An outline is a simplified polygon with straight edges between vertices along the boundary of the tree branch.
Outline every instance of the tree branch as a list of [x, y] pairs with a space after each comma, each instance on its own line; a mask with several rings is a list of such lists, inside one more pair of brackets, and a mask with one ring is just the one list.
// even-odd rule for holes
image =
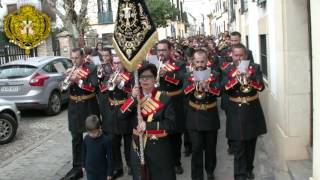
[[87, 12], [88, 0], [82, 0], [82, 2], [80, 10], [78, 17], [77, 26], [80, 32], [83, 34], [82, 30], [83, 32], [85, 28], [86, 27], [84, 27], [86, 23], [84, 22], [88, 19], [85, 18], [87, 14]]
[[52, 9], [55, 14], [58, 15], [63, 22], [64, 26], [65, 24], [65, 20], [66, 16], [61, 13], [57, 8], [56, 6], [57, 0], [46, 0], [48, 4]]

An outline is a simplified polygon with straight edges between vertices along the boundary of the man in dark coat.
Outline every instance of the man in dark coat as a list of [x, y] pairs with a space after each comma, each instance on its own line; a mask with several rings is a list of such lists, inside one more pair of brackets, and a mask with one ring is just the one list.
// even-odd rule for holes
[[180, 61], [175, 61], [170, 57], [172, 48], [170, 42], [167, 40], [160, 40], [157, 45], [157, 54], [158, 58], [162, 60], [163, 66], [160, 70], [159, 77], [159, 86], [156, 88], [160, 91], [171, 97], [176, 116], [176, 125], [174, 133], [170, 134], [169, 137], [172, 143], [173, 155], [175, 159], [175, 169], [177, 174], [183, 174], [183, 169], [181, 165], [181, 154], [182, 138], [182, 134], [185, 130], [185, 116], [183, 106], [183, 95], [182, 91], [183, 83], [183, 79], [186, 72], [185, 63]]
[[208, 79], [195, 79], [194, 72], [188, 73], [184, 85], [184, 92], [187, 99], [186, 101], [187, 105], [186, 128], [190, 135], [192, 146], [191, 173], [192, 180], [203, 180], [204, 177], [203, 172], [203, 151], [205, 151], [205, 168], [208, 180], [214, 180], [214, 170], [216, 166], [216, 152], [217, 134], [220, 124], [217, 106], [216, 97], [220, 95], [220, 86], [219, 75], [214, 71], [207, 67], [208, 53], [204, 50], [200, 49], [195, 51], [193, 60], [194, 68], [197, 72], [203, 72], [207, 71]]
[[83, 175], [82, 171], [83, 163], [82, 165], [83, 139], [83, 133], [86, 131], [85, 126], [85, 120], [89, 115], [94, 114], [99, 115], [99, 110], [95, 92], [98, 84], [96, 66], [90, 63], [89, 60], [91, 52], [90, 49], [85, 49], [85, 55], [80, 48], [74, 48], [71, 53], [71, 58], [77, 70], [73, 70], [69, 69], [66, 73], [68, 77], [70, 74], [70, 80], [71, 84], [69, 88], [70, 94], [68, 112], [68, 118], [69, 130], [72, 136], [72, 147], [73, 163], [73, 167], [66, 175], [63, 179], [80, 179]]
[[131, 121], [121, 121], [118, 116], [120, 109], [121, 105], [125, 102], [128, 97], [128, 95], [131, 91], [131, 74], [124, 69], [119, 58], [114, 56], [112, 65], [113, 73], [106, 76], [107, 80], [101, 80], [100, 85], [99, 104], [100, 110], [102, 117], [102, 128], [105, 134], [111, 139], [112, 143], [114, 166], [115, 173], [114, 171], [113, 179], [123, 176], [123, 165], [121, 153], [121, 144], [122, 138], [124, 143], [124, 153], [126, 162], [129, 170], [129, 174], [131, 174], [130, 155], [131, 138], [132, 130]]
[[247, 59], [246, 54], [246, 47], [241, 44], [233, 45], [232, 54], [233, 62], [224, 62], [221, 67], [223, 75], [222, 83], [221, 84], [225, 90], [229, 98], [227, 114], [226, 137], [231, 140], [231, 146], [234, 152], [234, 174], [235, 180], [239, 180], [254, 179], [253, 169], [255, 167], [253, 166], [257, 136], [267, 133], [265, 120], [258, 96], [258, 92], [264, 90], [264, 85], [260, 65], [250, 62], [248, 67], [240, 66], [239, 65], [242, 61]]

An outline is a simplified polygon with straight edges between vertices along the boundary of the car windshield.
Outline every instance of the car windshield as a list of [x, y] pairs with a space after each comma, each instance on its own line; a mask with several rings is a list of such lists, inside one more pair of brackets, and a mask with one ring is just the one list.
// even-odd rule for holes
[[37, 67], [29, 65], [7, 65], [9, 66], [4, 66], [0, 67], [0, 79], [8, 79], [21, 78], [29, 76], [37, 69]]

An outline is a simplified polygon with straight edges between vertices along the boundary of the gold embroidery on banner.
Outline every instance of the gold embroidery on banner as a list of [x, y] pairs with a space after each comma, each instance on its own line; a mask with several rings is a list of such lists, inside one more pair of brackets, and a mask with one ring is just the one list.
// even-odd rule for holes
[[[119, 19], [118, 24], [119, 22], [119, 26], [116, 27], [115, 33], [115, 37], [119, 46], [123, 47], [125, 51], [124, 52], [126, 56], [130, 59], [132, 58], [133, 54], [141, 44], [146, 36], [147, 32], [152, 28], [151, 24], [147, 17], [144, 13], [143, 9], [140, 3], [138, 3], [139, 13], [139, 15], [136, 8], [133, 3], [127, 2], [126, 3], [121, 5], [120, 8]], [[138, 16], [140, 17], [140, 22], [142, 25], [142, 27], [138, 26]]]

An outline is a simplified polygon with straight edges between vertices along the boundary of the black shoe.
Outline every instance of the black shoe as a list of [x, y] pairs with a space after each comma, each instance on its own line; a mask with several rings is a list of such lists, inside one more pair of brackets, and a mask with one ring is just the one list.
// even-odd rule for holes
[[210, 174], [211, 175], [207, 175], [207, 179], [210, 180], [215, 180], [215, 179], [214, 175]]
[[65, 177], [61, 179], [65, 180], [77, 180], [83, 177], [83, 173], [81, 168], [72, 168], [65, 176]]
[[233, 155], [234, 153], [234, 151], [229, 147], [227, 151], [229, 155]]
[[249, 180], [253, 180], [255, 177], [254, 173], [252, 171], [248, 171], [250, 172], [247, 172], [247, 177]]
[[175, 170], [176, 174], [182, 174], [184, 171], [182, 167], [180, 166], [175, 166]]
[[113, 178], [111, 179], [116, 179], [123, 176], [124, 172], [123, 174], [123, 169], [122, 169], [115, 171], [113, 175]]

